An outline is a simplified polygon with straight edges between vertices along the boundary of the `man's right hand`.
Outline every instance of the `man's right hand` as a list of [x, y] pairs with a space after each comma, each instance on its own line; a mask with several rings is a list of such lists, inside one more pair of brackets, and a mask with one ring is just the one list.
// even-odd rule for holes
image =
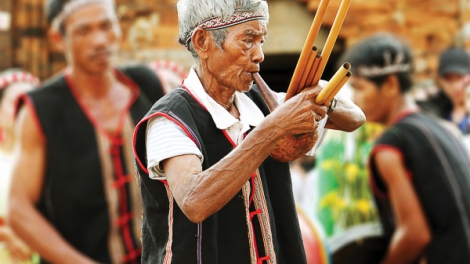
[[319, 85], [314, 87], [304, 89], [302, 92], [286, 101], [273, 111], [268, 117], [273, 119], [275, 124], [282, 129], [284, 135], [292, 135], [308, 133], [316, 130], [318, 126], [317, 122], [324, 118], [327, 112], [327, 106], [316, 104], [315, 99], [323, 88], [323, 87]]

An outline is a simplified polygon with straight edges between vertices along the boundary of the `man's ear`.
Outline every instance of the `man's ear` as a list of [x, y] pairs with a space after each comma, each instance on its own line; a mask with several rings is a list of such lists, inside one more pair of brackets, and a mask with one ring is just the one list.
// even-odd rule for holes
[[191, 41], [195, 51], [201, 59], [205, 59], [208, 57], [211, 44], [212, 44], [212, 35], [207, 31], [203, 29], [199, 28], [196, 28], [191, 38]]
[[396, 75], [389, 75], [386, 79], [382, 86], [381, 91], [388, 97], [395, 97], [401, 94], [400, 84], [398, 79]]
[[65, 42], [63, 34], [55, 30], [51, 29], [49, 29], [47, 33], [52, 49], [52, 51], [63, 53], [65, 52]]

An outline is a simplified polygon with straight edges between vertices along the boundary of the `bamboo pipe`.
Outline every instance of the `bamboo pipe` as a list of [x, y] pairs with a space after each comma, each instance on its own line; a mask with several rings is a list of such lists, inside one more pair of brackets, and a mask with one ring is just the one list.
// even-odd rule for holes
[[313, 85], [316, 85], [320, 79], [324, 71], [327, 62], [330, 56], [335, 43], [338, 36], [347, 13], [351, 2], [351, 0], [342, 0], [337, 14], [334, 21], [330, 32], [328, 36], [324, 47], [321, 54], [322, 58], [319, 65], [314, 77], [313, 81]]
[[319, 31], [330, 0], [321, 0], [319, 7], [315, 16], [308, 34], [307, 39], [303, 47], [299, 60], [297, 64], [292, 78], [288, 89], [286, 95], [285, 100], [287, 100], [293, 96], [294, 96], [297, 90], [307, 63], [309, 56], [311, 52], [311, 48], [314, 44], [317, 35]]
[[333, 91], [334, 92], [331, 92], [329, 96], [326, 100], [325, 102], [331, 102], [332, 100], [349, 79], [350, 76], [352, 75], [351, 72], [348, 72], [338, 84]]
[[279, 103], [269, 87], [268, 86], [258, 73], [257, 72], [252, 74], [254, 82], [255, 82], [259, 89], [264, 99], [267, 104], [270, 111], [271, 112], [275, 110], [279, 105]]
[[[313, 84], [313, 79], [315, 75], [317, 70], [318, 70], [318, 66], [322, 58], [320, 54], [317, 54], [316, 59], [315, 57], [314, 65], [313, 63], [312, 68], [309, 73], [308, 76], [306, 84], [305, 88], [306, 87], [311, 87]], [[298, 89], [300, 90], [302, 89]], [[297, 91], [299, 92], [301, 91]]]
[[315, 46], [313, 46], [310, 55], [309, 53], [308, 61], [303, 72], [301, 80], [298, 87], [297, 86], [296, 93], [294, 94], [298, 94], [299, 90], [300, 90], [306, 87], [307, 78], [314, 69], [313, 67], [312, 67], [317, 56], [318, 48]]
[[316, 98], [315, 102], [318, 104], [325, 104], [330, 96], [335, 90], [335, 89], [341, 82], [344, 77], [348, 74], [351, 67], [351, 64], [347, 63], [344, 63], [338, 70], [323, 89], [318, 95]]

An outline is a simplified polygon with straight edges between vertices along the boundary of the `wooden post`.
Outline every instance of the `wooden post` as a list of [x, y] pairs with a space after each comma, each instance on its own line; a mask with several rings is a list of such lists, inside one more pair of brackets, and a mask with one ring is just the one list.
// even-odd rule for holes
[[[0, 59], [0, 71], [4, 71], [12, 66], [12, 52], [13, 54], [12, 45], [12, 27], [10, 27], [10, 29], [6, 31], [0, 31]], [[4, 0], [0, 1], [0, 11], [9, 13], [11, 17], [12, 16], [13, 6], [13, 0]]]

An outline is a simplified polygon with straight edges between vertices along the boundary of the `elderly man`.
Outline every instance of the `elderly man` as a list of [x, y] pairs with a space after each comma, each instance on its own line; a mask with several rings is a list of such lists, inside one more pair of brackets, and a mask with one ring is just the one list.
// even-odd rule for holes
[[69, 66], [64, 72], [45, 82], [41, 88], [31, 92], [23, 99], [24, 104], [19, 111], [16, 135], [16, 153], [13, 163], [13, 177], [10, 204], [10, 220], [12, 228], [33, 249], [41, 255], [41, 260], [53, 263], [139, 263], [141, 250], [140, 234], [141, 218], [141, 196], [131, 174], [134, 160], [131, 144], [132, 135], [135, 125], [162, 94], [161, 86], [154, 73], [144, 66], [118, 69], [113, 66], [113, 56], [118, 50], [121, 35], [113, 0], [48, 0], [46, 4], [47, 17], [52, 26], [54, 41], [63, 48]]
[[[253, 86], [252, 74], [259, 71], [260, 64], [264, 58], [262, 47], [267, 31], [268, 9], [266, 1], [254, 0], [182, 0], [177, 3], [180, 29], [180, 42], [188, 48], [195, 60], [195, 64], [181, 86], [157, 102], [136, 128], [134, 145], [140, 176], [144, 210], [143, 237], [143, 263], [306, 263], [292, 192], [288, 163], [279, 162], [269, 157], [279, 140], [286, 135], [312, 132], [319, 129], [314, 116], [324, 117], [328, 111], [327, 107], [315, 104], [314, 100], [322, 87], [311, 88], [289, 100], [270, 114], [257, 88]], [[335, 112], [330, 112], [326, 127], [353, 131], [364, 122], [364, 115], [351, 101], [338, 99]]]

